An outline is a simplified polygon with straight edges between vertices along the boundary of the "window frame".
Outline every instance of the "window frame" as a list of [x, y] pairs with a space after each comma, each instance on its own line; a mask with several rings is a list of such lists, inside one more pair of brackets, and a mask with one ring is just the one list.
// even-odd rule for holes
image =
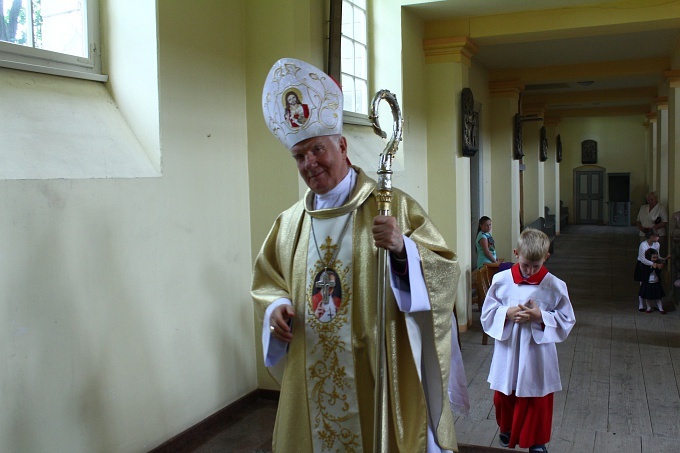
[[[329, 40], [328, 73], [340, 84], [342, 80], [342, 74], [341, 62], [342, 58], [341, 51], [341, 43], [344, 35], [342, 33], [342, 5], [344, 0], [330, 0]], [[369, 13], [370, 1], [367, 1], [365, 10], [366, 18], [366, 27], [365, 31], [366, 41], [366, 79], [361, 80], [365, 80], [367, 89], [365, 109], [370, 112], [370, 95], [371, 91], [370, 74], [370, 65], [371, 59], [369, 45], [369, 22], [370, 18]], [[367, 114], [343, 109], [344, 123], [370, 126], [371, 124]], [[357, 77], [351, 74], [351, 77], [356, 78]], [[351, 0], [347, 0], [353, 3], [355, 3]]]
[[84, 57], [66, 54], [7, 42], [0, 40], [0, 67], [89, 80], [104, 82], [108, 81], [108, 76], [102, 74], [100, 37], [99, 30], [99, 0], [84, 0], [86, 11], [86, 20], [88, 57]]

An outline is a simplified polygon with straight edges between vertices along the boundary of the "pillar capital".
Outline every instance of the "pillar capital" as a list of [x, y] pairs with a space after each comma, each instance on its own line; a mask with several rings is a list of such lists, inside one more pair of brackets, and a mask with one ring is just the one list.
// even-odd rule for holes
[[668, 97], [666, 96], [661, 96], [654, 98], [652, 102], [654, 107], [655, 106], [657, 110], [667, 110], [668, 108]]
[[505, 81], [489, 82], [489, 90], [491, 98], [519, 98], [520, 93], [524, 90], [525, 85], [519, 80], [514, 80], [510, 81]]
[[451, 62], [462, 63], [469, 67], [471, 64], [471, 59], [478, 51], [478, 47], [476, 43], [467, 37], [454, 37], [448, 38], [427, 39], [423, 40], [423, 47], [425, 54], [425, 58], [426, 64], [432, 63]]
[[680, 87], [680, 70], [671, 70], [663, 72], [664, 79], [664, 83], [668, 84], [671, 88], [676, 88]]

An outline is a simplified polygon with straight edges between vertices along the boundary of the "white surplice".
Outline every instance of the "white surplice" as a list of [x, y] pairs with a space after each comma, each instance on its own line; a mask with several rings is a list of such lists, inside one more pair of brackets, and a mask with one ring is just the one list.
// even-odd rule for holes
[[[575, 322], [574, 312], [568, 294], [566, 284], [548, 272], [540, 283], [535, 285], [514, 283], [511, 269], [497, 273], [494, 277], [483, 305], [481, 320], [484, 331], [495, 340], [493, 358], [488, 379], [491, 389], [510, 395], [514, 391], [518, 397], [540, 397], [562, 389], [560, 378], [557, 354], [555, 343], [565, 341]], [[542, 322], [516, 323], [506, 319], [508, 308], [526, 304], [530, 299], [541, 308]]]

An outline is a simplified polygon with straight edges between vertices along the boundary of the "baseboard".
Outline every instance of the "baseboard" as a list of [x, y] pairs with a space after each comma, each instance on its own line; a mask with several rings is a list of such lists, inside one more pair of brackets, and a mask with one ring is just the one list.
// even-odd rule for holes
[[[190, 453], [194, 451], [238, 419], [247, 408], [259, 399], [278, 401], [280, 392], [275, 390], [258, 389], [248, 394], [226, 407], [215, 413], [154, 449], [149, 453]], [[464, 453], [500, 453], [507, 452], [507, 449], [502, 449], [463, 444], [459, 444], [459, 452]]]
[[218, 434], [231, 424], [238, 420], [242, 413], [251, 405], [259, 399], [273, 400], [278, 401], [280, 392], [276, 390], [257, 389], [218, 411], [191, 427], [175, 436], [149, 452], [151, 453], [174, 453], [189, 452], [193, 451], [203, 444], [209, 439]]

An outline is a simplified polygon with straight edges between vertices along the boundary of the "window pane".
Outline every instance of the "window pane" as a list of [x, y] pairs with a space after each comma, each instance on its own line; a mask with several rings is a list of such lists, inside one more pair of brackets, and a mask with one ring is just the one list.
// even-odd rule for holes
[[100, 0], [0, 0], [0, 67], [10, 67], [22, 70], [100, 81], [105, 81], [107, 77], [101, 75], [101, 61], [99, 52], [90, 52], [91, 49], [99, 48], [99, 19], [98, 8]]
[[341, 34], [352, 38], [354, 35], [353, 29], [354, 27], [353, 10], [354, 10], [353, 6], [348, 2], [344, 0], [342, 7], [342, 27]]
[[2, 17], [0, 24], [0, 40], [8, 42], [66, 54], [84, 57], [88, 57], [84, 0], [31, 0], [22, 0], [1, 2], [3, 6]]
[[343, 109], [347, 111], [355, 111], [354, 102], [354, 98], [355, 94], [354, 91], [354, 81], [352, 77], [342, 73], [342, 80], [341, 84], [343, 93], [344, 103]]
[[[31, 37], [29, 33], [30, 28], [30, 13], [28, 10], [28, 0], [22, 0], [18, 2], [13, 1], [5, 2], [0, 2], [3, 7], [1, 12], [2, 16], [0, 23], [0, 40], [11, 43], [31, 46]], [[27, 17], [29, 17], [28, 25], [27, 22]]]
[[363, 79], [367, 79], [367, 54], [366, 47], [360, 44], [354, 44], [354, 53], [355, 76]]
[[342, 36], [341, 45], [341, 71], [348, 74], [355, 75], [355, 64], [354, 45], [352, 41]]
[[355, 8], [354, 13], [354, 18], [353, 22], [354, 28], [354, 32], [353, 36], [354, 40], [366, 45], [366, 16], [365, 12]]
[[342, 0], [342, 25], [340, 49], [340, 66], [344, 100], [344, 110], [364, 114], [368, 114], [368, 97], [367, 84], [368, 72], [367, 28], [366, 0]]
[[368, 114], [368, 90], [367, 85], [365, 80], [355, 79], [355, 112], [364, 114]]
[[85, 10], [82, 0], [34, 0], [35, 34], [35, 47], [57, 52], [86, 57], [88, 55], [85, 34]]

